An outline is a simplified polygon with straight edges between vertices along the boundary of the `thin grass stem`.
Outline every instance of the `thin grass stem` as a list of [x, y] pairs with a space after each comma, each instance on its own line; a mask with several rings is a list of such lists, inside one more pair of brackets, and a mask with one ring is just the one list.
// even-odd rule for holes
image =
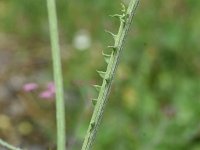
[[20, 148], [18, 148], [14, 146], [9, 144], [1, 139], [0, 140], [0, 144], [1, 146], [10, 150], [23, 150]]
[[50, 32], [51, 46], [52, 50], [53, 68], [54, 78], [56, 89], [56, 113], [57, 133], [57, 150], [65, 150], [66, 148], [65, 144], [66, 140], [65, 125], [65, 106], [64, 101], [63, 82], [62, 72], [61, 61], [60, 50], [58, 33], [57, 20], [56, 9], [56, 5], [55, 0], [47, 0], [47, 5], [49, 21]]

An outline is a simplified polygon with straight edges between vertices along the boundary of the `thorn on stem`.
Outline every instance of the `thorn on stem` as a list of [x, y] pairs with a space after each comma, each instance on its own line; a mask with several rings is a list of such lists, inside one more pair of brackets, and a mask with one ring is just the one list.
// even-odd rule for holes
[[93, 130], [95, 126], [95, 122], [93, 122], [89, 125], [91, 125], [90, 131], [92, 131]]
[[101, 87], [102, 86], [97, 85], [93, 85], [97, 91], [100, 91]]
[[100, 71], [97, 70], [97, 73], [101, 76], [99, 77], [105, 78], [105, 76], [106, 72]]
[[110, 77], [106, 77], [105, 80], [107, 84], [110, 82]]
[[121, 10], [124, 14], [126, 12], [126, 8], [124, 4], [125, 3], [121, 3], [122, 10]]
[[97, 102], [97, 99], [92, 99], [92, 104], [95, 106]]
[[118, 49], [117, 48], [116, 46], [108, 46], [108, 48], [112, 48], [114, 52]]
[[121, 18], [123, 16], [119, 14], [115, 14], [113, 15], [108, 15], [111, 17]]
[[115, 41], [115, 39], [117, 35], [116, 35], [113, 33], [107, 30], [105, 30], [105, 32], [111, 35], [114, 39]]
[[107, 63], [109, 63], [111, 56], [112, 55], [106, 54], [102, 51], [102, 55], [103, 55], [106, 62]]

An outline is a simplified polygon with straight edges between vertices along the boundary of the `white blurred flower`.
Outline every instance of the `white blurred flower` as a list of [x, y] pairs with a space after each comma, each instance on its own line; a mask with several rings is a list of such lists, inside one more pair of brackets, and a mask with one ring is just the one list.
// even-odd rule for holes
[[74, 37], [73, 42], [73, 46], [78, 50], [82, 51], [87, 49], [90, 48], [91, 44], [91, 38], [89, 32], [85, 30], [81, 30], [77, 32]]

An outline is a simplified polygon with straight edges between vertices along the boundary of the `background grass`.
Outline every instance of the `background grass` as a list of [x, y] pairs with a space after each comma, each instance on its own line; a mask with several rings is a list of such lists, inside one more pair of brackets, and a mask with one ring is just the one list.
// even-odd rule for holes
[[[196, 150], [200, 148], [199, 142], [200, 138], [200, 123], [199, 119], [200, 111], [200, 47], [199, 43], [200, 35], [200, 22], [199, 13], [200, 1], [192, 0], [170, 0], [166, 2], [159, 0], [141, 1], [136, 14], [133, 25], [128, 37], [117, 75], [99, 132], [94, 146], [95, 150], [109, 149], [120, 150], [132, 149], [143, 150], [147, 149], [158, 150]], [[0, 0], [0, 6], [0, 121], [0, 137], [14, 144], [22, 145], [24, 147], [42, 149], [51, 147], [53, 150], [55, 146], [55, 117], [54, 102], [38, 98], [39, 90], [32, 93], [24, 93], [21, 88], [25, 82], [37, 82], [42, 90], [47, 82], [52, 80], [50, 49], [46, 1], [40, 0]], [[97, 94], [90, 85], [101, 83], [101, 79], [95, 71], [97, 69], [104, 69], [106, 65], [101, 54], [101, 50], [110, 51], [105, 47], [113, 42], [111, 37], [105, 33], [103, 29], [117, 31], [119, 25], [117, 20], [111, 18], [107, 16], [120, 11], [120, 0], [113, 2], [102, 0], [68, 1], [58, 0], [57, 5], [62, 54], [65, 92], [68, 98], [66, 102], [68, 106], [66, 114], [68, 149], [79, 150], [91, 116], [93, 108], [91, 101]], [[80, 32], [92, 41], [89, 47], [84, 50], [78, 50], [74, 42]]]

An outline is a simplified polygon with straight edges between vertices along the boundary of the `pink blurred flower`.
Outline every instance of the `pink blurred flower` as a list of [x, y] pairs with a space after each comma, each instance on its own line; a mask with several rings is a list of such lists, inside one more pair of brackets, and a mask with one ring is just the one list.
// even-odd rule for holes
[[52, 82], [50, 82], [49, 84], [48, 82], [47, 89], [53, 93], [55, 93], [55, 84]]
[[27, 83], [23, 86], [23, 90], [26, 92], [30, 92], [36, 90], [38, 88], [38, 84], [34, 83]]
[[45, 99], [53, 99], [55, 95], [55, 84], [53, 82], [49, 82], [46, 88], [46, 90], [44, 90], [44, 91], [40, 93], [39, 97]]
[[54, 98], [54, 95], [56, 95], [49, 90], [44, 90], [46, 91], [41, 92], [39, 96], [41, 98], [46, 99], [50, 99]]

